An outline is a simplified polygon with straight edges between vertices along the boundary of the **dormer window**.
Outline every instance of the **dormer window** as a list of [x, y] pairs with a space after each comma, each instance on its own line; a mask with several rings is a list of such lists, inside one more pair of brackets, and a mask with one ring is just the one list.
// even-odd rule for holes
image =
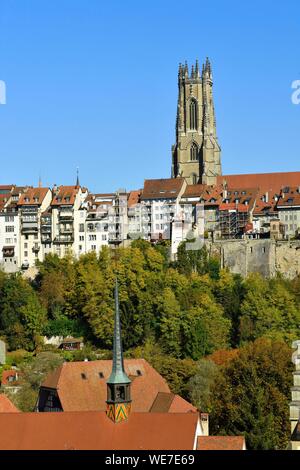
[[84, 381], [85, 379], [86, 381], [87, 377], [85, 373], [81, 373], [81, 377]]
[[27, 197], [25, 197], [24, 200], [25, 202], [29, 202], [29, 198]]
[[142, 376], [142, 374], [141, 370], [137, 370], [136, 372], [138, 376]]
[[104, 376], [103, 372], [99, 372], [99, 378], [102, 379], [104, 378]]

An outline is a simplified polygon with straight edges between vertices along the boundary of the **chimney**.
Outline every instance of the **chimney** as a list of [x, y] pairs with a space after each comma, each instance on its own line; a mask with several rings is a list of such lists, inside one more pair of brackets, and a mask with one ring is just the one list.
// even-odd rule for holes
[[203, 436], [209, 436], [209, 417], [208, 413], [201, 413], [200, 411], [200, 421], [202, 428], [203, 432]]
[[267, 191], [265, 194], [265, 202], [268, 203], [269, 201], [269, 194]]

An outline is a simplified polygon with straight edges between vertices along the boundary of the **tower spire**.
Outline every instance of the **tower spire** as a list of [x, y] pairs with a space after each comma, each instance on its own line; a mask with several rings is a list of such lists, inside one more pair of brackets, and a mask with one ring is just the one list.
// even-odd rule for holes
[[119, 422], [127, 419], [130, 412], [131, 405], [130, 388], [131, 381], [125, 372], [124, 365], [121, 334], [121, 327], [119, 306], [118, 282], [116, 278], [115, 287], [115, 321], [114, 328], [113, 351], [113, 362], [111, 375], [107, 381], [107, 415], [113, 422]]
[[79, 177], [79, 169], [78, 166], [76, 172], [77, 176], [76, 181], [76, 186], [79, 187], [80, 186]]

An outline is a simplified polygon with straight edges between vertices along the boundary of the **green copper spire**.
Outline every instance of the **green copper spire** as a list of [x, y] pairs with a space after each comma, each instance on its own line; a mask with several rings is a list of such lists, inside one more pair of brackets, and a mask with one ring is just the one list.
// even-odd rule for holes
[[118, 282], [116, 278], [115, 289], [115, 320], [114, 329], [113, 352], [113, 363], [112, 372], [106, 384], [127, 384], [131, 382], [124, 370], [123, 352], [122, 348], [121, 329], [119, 305]]

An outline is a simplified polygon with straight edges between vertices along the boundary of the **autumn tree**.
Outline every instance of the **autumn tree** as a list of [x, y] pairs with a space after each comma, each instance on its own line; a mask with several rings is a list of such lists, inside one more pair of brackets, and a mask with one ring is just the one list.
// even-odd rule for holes
[[277, 341], [266, 338], [260, 338], [240, 349], [238, 356], [230, 361], [227, 365], [222, 368], [222, 372], [215, 384], [213, 391], [213, 400], [211, 418], [211, 430], [212, 434], [238, 435], [242, 434], [246, 435], [247, 449], [285, 449], [289, 441], [290, 433], [289, 413], [290, 387], [292, 383], [292, 374], [293, 366], [291, 362], [291, 349], [282, 341]]

